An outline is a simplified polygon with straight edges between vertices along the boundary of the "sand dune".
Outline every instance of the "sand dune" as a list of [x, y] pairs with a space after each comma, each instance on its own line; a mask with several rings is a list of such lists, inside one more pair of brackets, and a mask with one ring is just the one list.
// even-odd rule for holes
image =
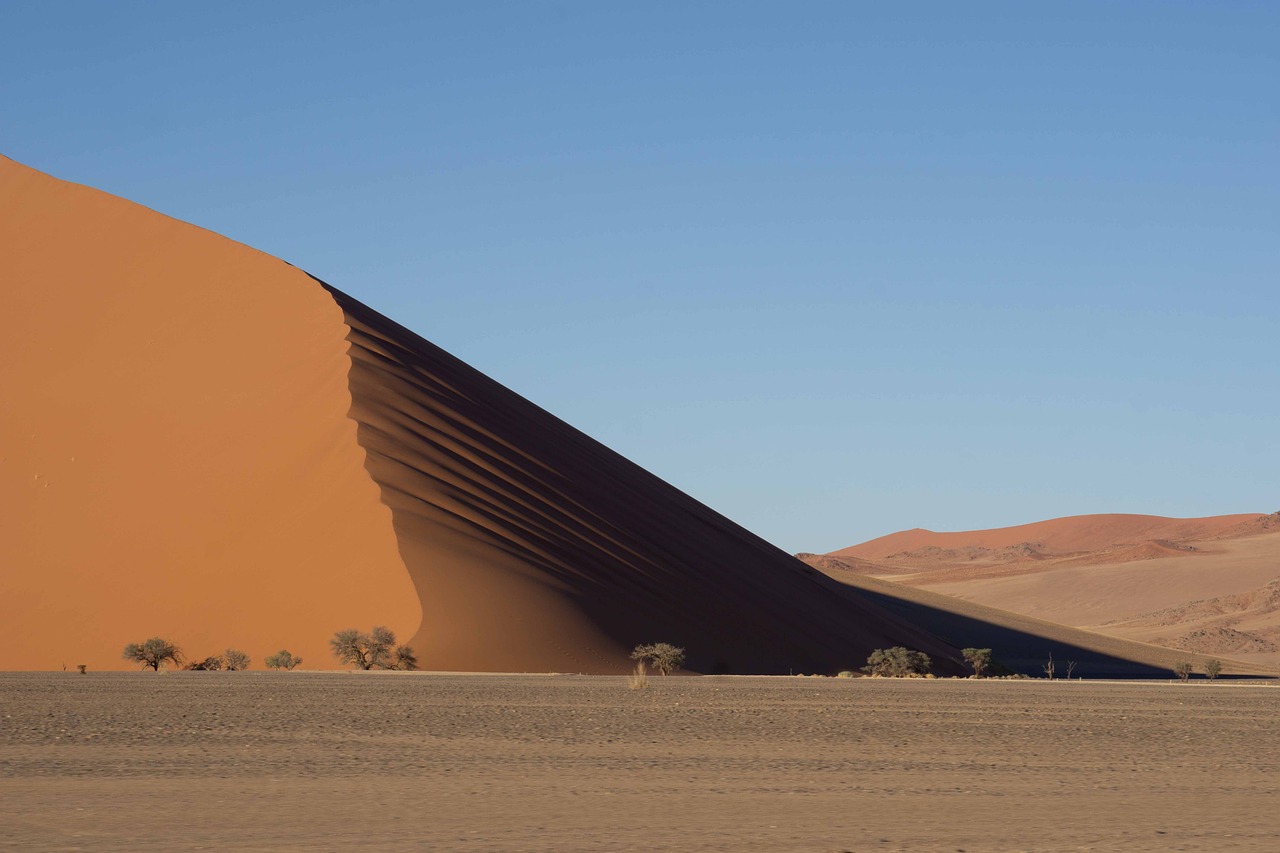
[[[164, 634], [197, 658], [237, 646], [257, 659], [286, 646], [312, 667], [336, 667], [326, 642], [336, 629], [386, 624], [415, 647], [424, 666], [435, 670], [617, 672], [628, 668], [628, 651], [639, 642], [668, 641], [687, 647], [689, 670], [704, 672], [829, 672], [858, 666], [875, 647], [906, 645], [930, 653], [941, 672], [961, 672], [957, 648], [997, 635], [1028, 669], [1046, 642], [1069, 645], [1094, 674], [1139, 674], [1168, 662], [1138, 643], [1086, 649], [1088, 639], [1039, 623], [1010, 623], [1008, 613], [944, 611], [936, 602], [908, 601], [870, 581], [837, 582], [782, 552], [360, 302], [282, 261], [123, 200], [0, 159], [0, 260], [11, 327], [0, 343], [0, 618], [9, 639], [0, 646], [0, 669], [126, 668], [118, 653], [125, 643]], [[1219, 548], [1266, 529], [1253, 515], [1188, 521], [1107, 515], [970, 536], [913, 531], [823, 559], [827, 573], [875, 574], [909, 551], [936, 568], [1075, 559], [1090, 546], [1122, 540], [1146, 557], [1179, 551], [1182, 536], [1215, 536]], [[1176, 603], [1151, 600], [1142, 613]]]
[[285, 646], [316, 667], [334, 666], [326, 641], [339, 628], [385, 624], [412, 641], [425, 667], [442, 670], [619, 672], [637, 642], [670, 641], [687, 647], [693, 671], [826, 672], [858, 664], [875, 647], [903, 643], [932, 653], [944, 671], [958, 671], [953, 649], [865, 599], [836, 594], [805, 566], [402, 327], [282, 261], [125, 201], [0, 159], [0, 275], [5, 284], [9, 328], [0, 341], [0, 524], [0, 622], [6, 626], [0, 669], [123, 668], [122, 645], [161, 633], [200, 657], [234, 645], [260, 658]]
[[816, 555], [804, 555], [803, 559], [833, 579], [949, 643], [959, 647], [992, 648], [994, 660], [1013, 671], [1038, 677], [1045, 675], [1044, 666], [1051, 660], [1055, 661], [1056, 677], [1066, 677], [1068, 670], [1075, 677], [1167, 678], [1178, 661], [1192, 661], [1201, 672], [1210, 656], [1224, 661], [1226, 673], [1245, 676], [1275, 676], [1276, 668], [1267, 661], [1254, 660], [1222, 647], [1197, 647], [1189, 642], [1170, 647], [1097, 630], [1086, 630], [867, 575], [855, 569], [845, 569], [836, 561]]
[[1223, 653], [1280, 664], [1280, 573], [1276, 578], [1256, 588], [1241, 592], [1192, 601], [1154, 612], [1108, 622], [1097, 629], [1119, 636], [1128, 637], [1171, 647], [1209, 653]]
[[0, 526], [0, 620], [7, 636], [0, 648], [0, 668], [123, 668], [122, 645], [157, 634], [171, 636], [194, 655], [207, 656], [234, 644], [259, 658], [285, 646], [317, 665], [329, 658], [325, 640], [336, 628], [380, 622], [408, 634], [419, 626], [419, 604], [394, 548], [390, 512], [379, 503], [348, 418], [346, 343], [341, 311], [307, 276], [277, 259], [135, 205], [0, 159], [0, 268], [8, 322], [0, 343]]
[[926, 548], [951, 549], [976, 548], [989, 550], [1033, 546], [1042, 554], [1066, 554], [1095, 551], [1154, 540], [1183, 540], [1208, 538], [1257, 519], [1258, 513], [1203, 518], [1178, 519], [1155, 516], [1124, 514], [1104, 514], [1067, 517], [1004, 528], [958, 532], [936, 532], [918, 528], [892, 534], [833, 552], [837, 556], [850, 556], [873, 560], [886, 560], [900, 554]]
[[[857, 560], [853, 571], [975, 603], [1127, 639], [1215, 655], [1224, 655], [1266, 666], [1280, 667], [1280, 609], [1269, 606], [1280, 571], [1280, 515], [1249, 514], [1197, 519], [1165, 519], [1149, 516], [1081, 516], [1004, 529], [940, 534], [910, 530], [826, 555], [829, 567], [840, 570], [844, 561]], [[1015, 541], [1027, 547], [1019, 551], [1008, 544]]]
[[895, 640], [954, 654], [920, 631], [865, 604], [830, 595], [797, 561], [397, 324], [330, 287], [346, 317], [352, 349], [352, 416], [358, 423], [369, 470], [393, 512], [400, 551], [420, 593], [425, 620], [413, 643], [460, 670], [552, 668], [586, 672], [618, 671], [624, 652], [637, 642], [662, 638], [689, 648], [691, 667], [699, 671], [746, 672], [823, 671], [862, 660], [861, 652]]

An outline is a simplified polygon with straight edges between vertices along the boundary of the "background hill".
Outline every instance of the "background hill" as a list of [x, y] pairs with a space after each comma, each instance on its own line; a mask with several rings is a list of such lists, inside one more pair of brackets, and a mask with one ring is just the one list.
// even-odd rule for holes
[[1116, 637], [1249, 661], [1268, 666], [1280, 666], [1280, 606], [1276, 586], [1280, 576], [1280, 513], [1176, 519], [1137, 515], [1078, 516], [1001, 529], [942, 533], [916, 529], [897, 533], [827, 554], [815, 562], [841, 572], [863, 575], [1057, 623], [1086, 628]]

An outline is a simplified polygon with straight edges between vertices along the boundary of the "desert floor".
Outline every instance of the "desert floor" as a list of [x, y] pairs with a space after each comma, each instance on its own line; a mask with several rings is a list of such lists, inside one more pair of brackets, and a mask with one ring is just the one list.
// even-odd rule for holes
[[1280, 689], [1272, 685], [714, 677], [651, 679], [649, 690], [630, 691], [621, 677], [439, 675], [434, 674], [250, 673], [0, 673], [0, 849], [47, 850], [723, 850], [728, 851], [1279, 850], [1280, 839]]

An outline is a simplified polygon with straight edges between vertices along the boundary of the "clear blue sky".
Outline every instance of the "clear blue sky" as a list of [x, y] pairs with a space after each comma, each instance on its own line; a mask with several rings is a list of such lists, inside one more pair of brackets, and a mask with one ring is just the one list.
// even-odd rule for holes
[[110, 191], [271, 252], [357, 296], [787, 550], [830, 550], [902, 528], [966, 529], [1102, 511], [1189, 515], [1280, 510], [1280, 3], [341, 3], [9, 3], [0, 4], [0, 152], [55, 175]]

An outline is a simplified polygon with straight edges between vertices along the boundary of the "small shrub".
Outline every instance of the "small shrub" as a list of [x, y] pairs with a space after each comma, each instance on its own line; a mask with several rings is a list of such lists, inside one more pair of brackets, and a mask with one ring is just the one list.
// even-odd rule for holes
[[927, 654], [898, 646], [888, 649], [876, 649], [869, 657], [863, 671], [869, 674], [888, 677], [914, 677], [926, 674], [931, 666], [931, 660]]
[[188, 671], [218, 671], [224, 668], [224, 659], [220, 656], [211, 656], [199, 661], [192, 661], [182, 668]]
[[982, 649], [974, 648], [966, 648], [962, 650], [962, 655], [965, 660], [973, 669], [975, 678], [981, 678], [985, 670], [989, 667], [992, 657], [992, 650], [989, 648]]
[[223, 653], [223, 659], [225, 664], [225, 668], [230, 671], [237, 671], [249, 669], [251, 659], [248, 654], [240, 650], [229, 648]]
[[631, 655], [632, 659], [646, 663], [664, 676], [668, 675], [682, 666], [685, 660], [685, 649], [666, 643], [656, 643], [652, 644], [644, 644], [636, 646]]
[[636, 663], [635, 668], [629, 679], [629, 688], [633, 690], [642, 689], [647, 689], [649, 685], [647, 675], [646, 666], [645, 661], [641, 660]]
[[264, 660], [265, 665], [271, 669], [279, 669], [292, 670], [302, 663], [302, 659], [293, 655], [287, 650], [282, 650], [274, 655], [267, 656]]
[[1215, 679], [1221, 674], [1223, 667], [1223, 663], [1217, 659], [1211, 659], [1205, 662], [1204, 668], [1206, 676], [1211, 680]]
[[143, 668], [150, 668], [154, 671], [159, 671], [161, 665], [167, 662], [171, 662], [176, 666], [182, 665], [182, 651], [173, 643], [160, 637], [154, 637], [142, 643], [131, 643], [124, 647], [123, 658], [129, 661], [141, 663]]
[[850, 670], [843, 670], [838, 673], [837, 678], [856, 678], [859, 674], [855, 672]]
[[87, 665], [83, 664], [79, 664], [81, 665], [77, 665], [77, 671], [81, 674], [87, 674]]
[[1187, 681], [1195, 669], [1191, 661], [1178, 661], [1173, 667], [1173, 672], [1183, 682]]

